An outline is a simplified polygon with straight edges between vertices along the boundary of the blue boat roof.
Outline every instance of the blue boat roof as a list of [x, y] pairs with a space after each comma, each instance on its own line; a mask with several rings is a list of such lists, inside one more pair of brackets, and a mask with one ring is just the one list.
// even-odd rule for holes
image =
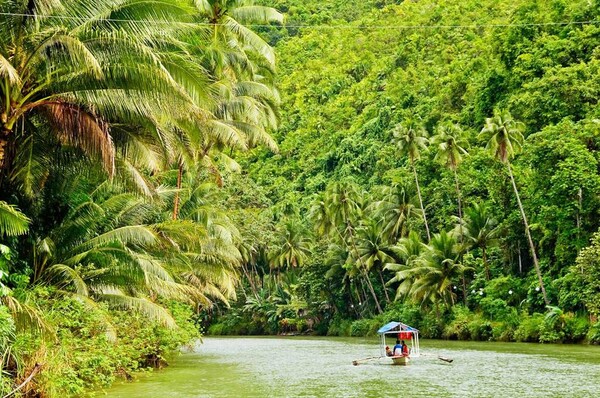
[[401, 322], [397, 322], [393, 321], [385, 325], [380, 328], [377, 332], [378, 334], [382, 334], [390, 332], [398, 332], [403, 331], [418, 332], [418, 329], [416, 329], [405, 324]]

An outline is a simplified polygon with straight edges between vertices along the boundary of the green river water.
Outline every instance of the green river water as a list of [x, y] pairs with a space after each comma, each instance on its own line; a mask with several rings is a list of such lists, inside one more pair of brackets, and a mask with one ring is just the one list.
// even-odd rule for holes
[[[481, 343], [421, 340], [422, 356], [413, 360], [409, 366], [393, 366], [375, 361], [368, 361], [357, 366], [352, 365], [353, 360], [379, 355], [378, 338], [243, 337], [227, 338], [207, 337], [190, 352], [186, 352], [171, 361], [171, 366], [163, 370], [137, 376], [135, 382], [119, 383], [104, 393], [111, 398], [257, 397], [503, 397], [600, 397], [600, 347], [572, 345], [547, 345], [508, 343]], [[452, 364], [439, 360], [438, 355], [453, 359]]]

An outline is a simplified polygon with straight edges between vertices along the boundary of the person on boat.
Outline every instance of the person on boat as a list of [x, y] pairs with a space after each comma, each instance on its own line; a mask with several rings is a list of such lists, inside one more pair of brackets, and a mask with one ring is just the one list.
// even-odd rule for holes
[[402, 347], [401, 350], [402, 356], [407, 356], [409, 355], [409, 351], [408, 347], [403, 339], [401, 342]]
[[395, 346], [393, 348], [393, 356], [398, 356], [402, 355], [402, 349], [403, 346], [399, 339], [397, 339], [396, 342]]
[[386, 356], [393, 356], [392, 350], [391, 350], [389, 346], [386, 345], [385, 349], [386, 353]]

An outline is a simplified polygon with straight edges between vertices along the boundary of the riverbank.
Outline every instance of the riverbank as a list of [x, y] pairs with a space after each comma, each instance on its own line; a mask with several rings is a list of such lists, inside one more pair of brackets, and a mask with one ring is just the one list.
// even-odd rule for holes
[[[105, 306], [79, 300], [71, 296], [58, 296], [45, 289], [38, 289], [35, 293], [38, 315], [44, 321], [39, 330], [32, 328], [28, 331], [13, 333], [9, 342], [13, 348], [2, 353], [2, 366], [0, 376], [0, 396], [4, 396], [26, 380], [35, 371], [36, 375], [19, 390], [26, 397], [40, 397], [49, 398], [71, 396], [81, 396], [91, 390], [108, 387], [117, 379], [130, 380], [133, 373], [167, 366], [167, 356], [200, 337], [191, 309], [187, 305], [175, 302], [164, 303], [176, 324], [170, 325], [151, 320], [141, 314], [129, 311], [110, 310]], [[5, 322], [0, 311], [0, 325], [11, 325]]]
[[373, 336], [382, 324], [399, 320], [418, 329], [424, 338], [471, 341], [600, 344], [600, 322], [591, 322], [588, 314], [579, 315], [571, 312], [564, 312], [557, 308], [552, 308], [546, 313], [521, 311], [498, 300], [474, 310], [462, 305], [456, 305], [450, 308], [426, 311], [419, 306], [402, 303], [391, 303], [383, 314], [371, 318], [359, 319], [347, 319], [337, 316], [330, 319], [322, 319], [310, 322], [312, 328], [307, 330], [307, 320], [302, 318], [284, 319], [275, 324], [262, 324], [243, 312], [233, 310], [219, 318], [208, 329], [208, 335], [236, 335], [255, 334], [259, 335], [292, 334], [306, 334], [348, 337]]

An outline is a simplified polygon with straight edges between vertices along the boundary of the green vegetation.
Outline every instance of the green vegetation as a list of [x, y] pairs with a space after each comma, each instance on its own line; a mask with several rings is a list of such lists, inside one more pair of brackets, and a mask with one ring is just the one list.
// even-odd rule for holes
[[596, 1], [321, 1], [279, 0], [274, 2], [242, 0], [162, 1], [8, 0], [0, 8], [0, 396], [9, 393], [35, 371], [37, 375], [17, 393], [26, 396], [79, 395], [139, 369], [163, 366], [169, 353], [198, 337], [205, 329], [214, 334], [314, 333], [340, 335], [372, 335], [380, 324], [396, 318], [419, 328], [427, 338], [549, 342], [600, 342], [599, 238], [600, 190], [600, 80], [600, 3]]
[[[257, 254], [244, 265], [256, 272], [243, 280], [245, 288], [232, 310], [214, 320], [213, 333], [273, 333], [311, 330], [320, 334], [371, 335], [381, 323], [397, 318], [420, 328], [425, 336], [458, 339], [551, 342], [598, 342], [598, 273], [594, 270], [599, 190], [598, 56], [600, 26], [597, 1], [440, 2], [328, 2], [281, 0], [276, 6], [288, 13], [290, 27], [263, 29], [279, 53], [279, 86], [282, 93], [281, 126], [275, 135], [280, 143], [279, 154], [257, 149], [243, 156], [242, 167], [260, 186], [259, 195], [271, 199], [255, 205], [252, 229], [264, 231], [251, 244]], [[306, 240], [278, 241], [270, 232], [289, 224], [312, 241], [311, 251], [299, 250], [299, 242], [306, 248]], [[301, 268], [272, 260], [269, 254], [283, 250], [303, 252]]]

